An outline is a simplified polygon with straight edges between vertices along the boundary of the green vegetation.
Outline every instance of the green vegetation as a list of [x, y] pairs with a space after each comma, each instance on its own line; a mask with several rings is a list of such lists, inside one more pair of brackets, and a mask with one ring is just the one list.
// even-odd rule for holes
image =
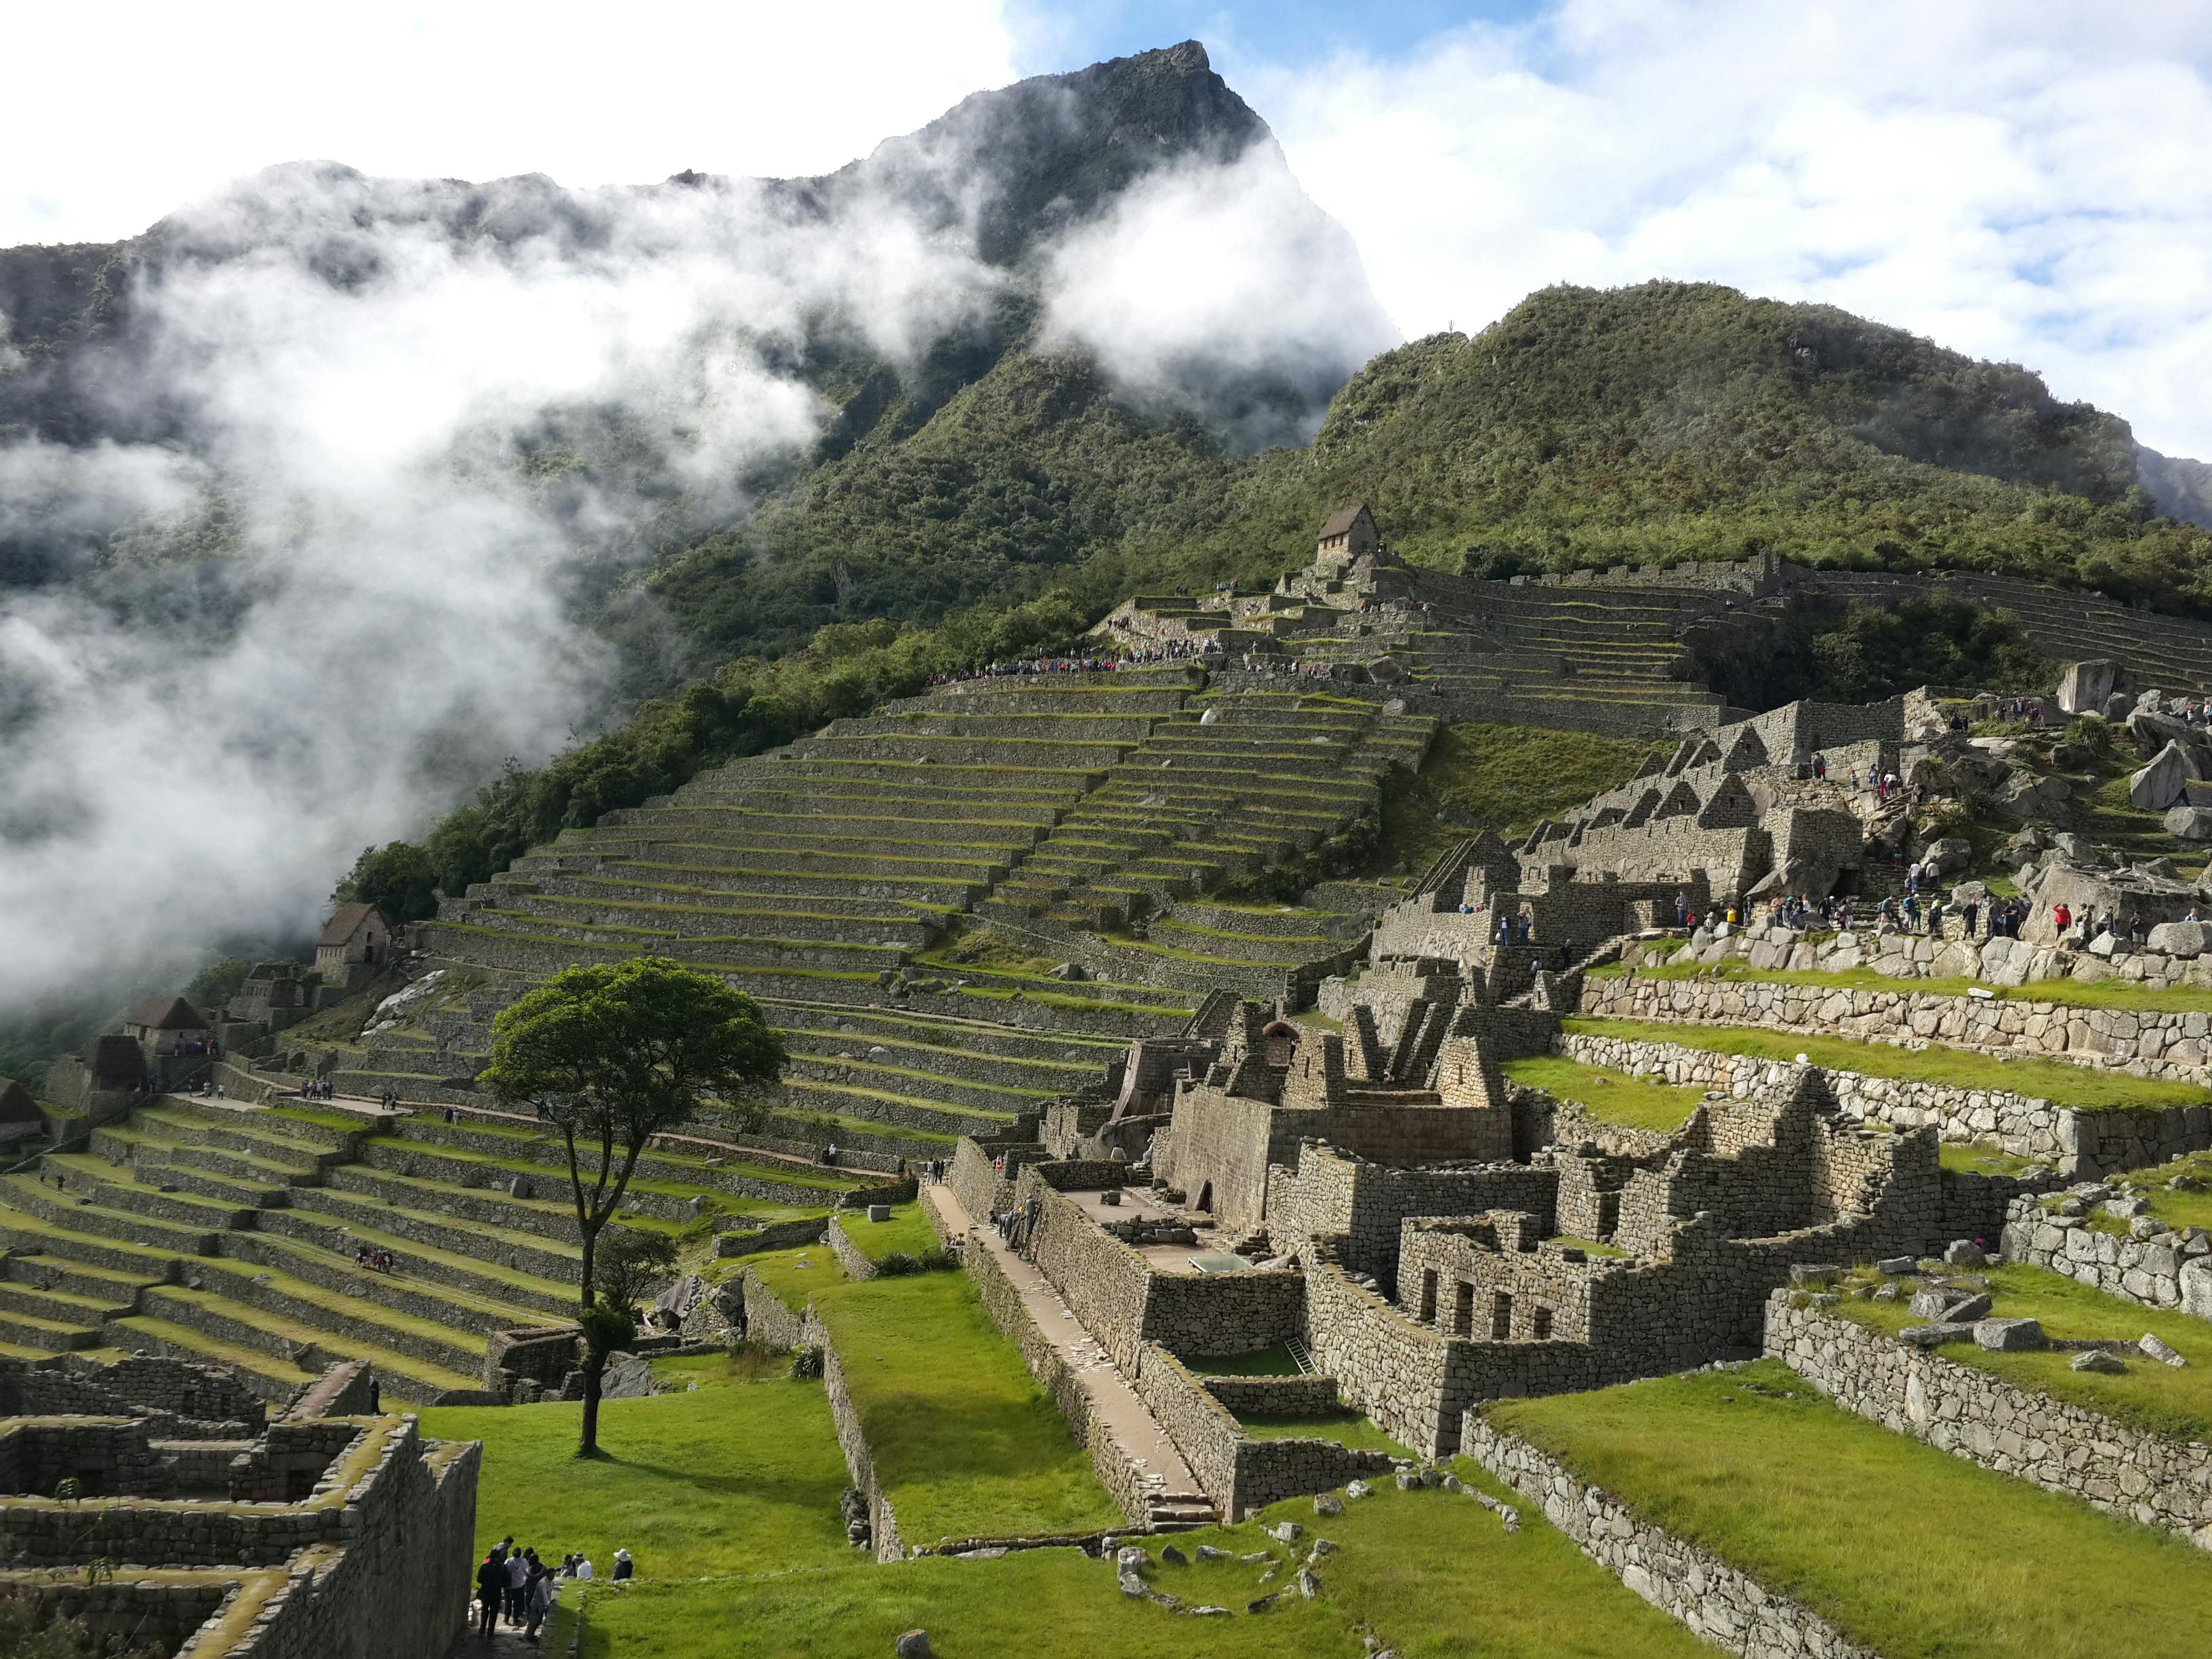
[[[2212, 1230], [2212, 1152], [2199, 1152], [2184, 1156], [2162, 1165], [2137, 1170], [2113, 1178], [2113, 1185], [2146, 1200], [2153, 1215], [2177, 1231], [2194, 1226]], [[2178, 1180], [2185, 1184], [2178, 1188], [2169, 1188], [2169, 1183]]]
[[916, 1258], [939, 1249], [939, 1239], [919, 1203], [891, 1206], [890, 1219], [883, 1223], [869, 1222], [865, 1211], [840, 1211], [836, 1222], [866, 1257], [878, 1263], [894, 1254]]
[[1986, 1142], [1964, 1143], [1942, 1142], [1939, 1146], [1939, 1164], [1942, 1168], [1954, 1172], [1989, 1176], [2014, 1176], [2033, 1164], [2035, 1160], [2011, 1154]]
[[47, 1620], [41, 1600], [37, 1595], [0, 1590], [0, 1651], [13, 1659], [156, 1659], [164, 1650], [154, 1645], [133, 1646], [119, 1637], [96, 1638], [82, 1617]]
[[[1170, 1540], [1189, 1558], [1201, 1543], [1230, 1552], [1231, 1560], [1174, 1565], [1155, 1562], [1148, 1583], [1188, 1605], [1227, 1607], [1236, 1616], [1198, 1620], [1120, 1595], [1111, 1565], [1067, 1549], [1018, 1552], [984, 1563], [938, 1559], [686, 1584], [649, 1582], [619, 1595], [596, 1583], [586, 1607], [580, 1655], [593, 1659], [877, 1659], [906, 1628], [927, 1628], [935, 1653], [954, 1659], [1021, 1653], [1043, 1659], [1086, 1659], [1107, 1652], [1129, 1659], [1267, 1659], [1291, 1651], [1322, 1659], [1358, 1659], [1367, 1631], [1407, 1659], [1691, 1659], [1711, 1651], [1668, 1617], [1644, 1604], [1524, 1504], [1515, 1534], [1468, 1497], [1434, 1490], [1399, 1492], [1387, 1484], [1316, 1529], [1340, 1547], [1321, 1566], [1322, 1595], [1308, 1603], [1293, 1589], [1264, 1615], [1245, 1613], [1252, 1599], [1283, 1589], [1304, 1551], [1277, 1546], [1260, 1528], [1285, 1518], [1316, 1527], [1310, 1500], [1286, 1501], [1239, 1527], [1201, 1530]], [[1458, 1464], [1462, 1479], [1501, 1498], [1511, 1496], [1472, 1464]], [[1263, 1584], [1261, 1564], [1232, 1559], [1266, 1552], [1278, 1569]]]
[[663, 958], [644, 957], [617, 964], [570, 967], [527, 992], [500, 1012], [495, 1020], [491, 1062], [481, 1075], [481, 1084], [501, 1102], [532, 1104], [562, 1135], [574, 1198], [580, 1244], [580, 1290], [586, 1352], [579, 1457], [596, 1455], [600, 1379], [609, 1352], [632, 1334], [629, 1310], [599, 1310], [594, 1255], [601, 1234], [618, 1212], [639, 1158], [653, 1137], [690, 1120], [706, 1098], [753, 1103], [724, 1109], [756, 1122], [765, 1112], [753, 1086], [777, 1077], [787, 1058], [781, 1035], [767, 1024], [752, 999], [715, 977]]
[[[1938, 1351], [1943, 1358], [2118, 1419], [2156, 1435], [2212, 1443], [2212, 1323], [2184, 1314], [2133, 1304], [2047, 1270], [2025, 1264], [2001, 1263], [1980, 1272], [1990, 1285], [1993, 1310], [1997, 1316], [2035, 1318], [2052, 1337], [2135, 1341], [2148, 1332], [2163, 1339], [2190, 1363], [2178, 1369], [2141, 1355], [2126, 1355], [2124, 1375], [2071, 1370], [2072, 1353], [2059, 1350], [1996, 1353], [1968, 1341], [1944, 1344]], [[1887, 1334], [1926, 1322], [1910, 1314], [1904, 1301], [1878, 1302], [1849, 1295], [1831, 1311]], [[1881, 1282], [1869, 1270], [1844, 1281], [1845, 1291]]]
[[602, 1405], [611, 1453], [586, 1462], [575, 1459], [581, 1404], [423, 1408], [422, 1433], [433, 1437], [483, 1441], [476, 1548], [480, 1554], [507, 1533], [552, 1559], [580, 1548], [605, 1576], [617, 1547], [629, 1548], [644, 1577], [659, 1579], [829, 1566], [851, 1559], [836, 1504], [848, 1480], [822, 1383], [768, 1376], [738, 1358], [715, 1355], [657, 1362], [654, 1371], [675, 1392]]
[[1587, 1065], [1561, 1056], [1546, 1055], [1505, 1061], [1501, 1068], [1508, 1079], [1541, 1090], [1557, 1098], [1580, 1103], [1595, 1118], [1628, 1127], [1668, 1133], [1681, 1127], [1704, 1098], [1704, 1089], [1653, 1082], [1607, 1068]]
[[1439, 727], [1420, 771], [1385, 790], [1380, 836], [1372, 862], [1376, 870], [1402, 869], [1416, 876], [1455, 842], [1484, 829], [1523, 833], [1541, 818], [1558, 813], [1627, 781], [1649, 750], [1637, 740], [1531, 727], [1468, 721], [1448, 723]]
[[[1826, 988], [1963, 996], [1970, 989], [1985, 990], [1996, 997], [2075, 1006], [2121, 1008], [2146, 1012], [2212, 1012], [2212, 991], [2194, 988], [2155, 988], [2121, 980], [2085, 981], [2069, 979], [2038, 981], [2019, 988], [1994, 987], [1966, 977], [1900, 978], [1884, 975], [1868, 967], [1840, 971], [1755, 969], [1742, 957], [1732, 957], [1716, 965], [1665, 963], [1634, 967], [1637, 977], [1672, 981], [1702, 977], [1735, 981], [1791, 984]], [[1630, 970], [1615, 962], [1590, 969], [1590, 976], [1617, 977]]]
[[1984, 610], [1954, 595], [1942, 594], [1887, 606], [1825, 599], [1802, 600], [1775, 636], [1752, 651], [1741, 636], [1700, 635], [1695, 642], [1709, 681], [1735, 705], [1762, 709], [1805, 697], [1838, 702], [1867, 702], [1929, 684], [2022, 690], [2047, 689], [2057, 670], [2027, 641], [2015, 617]]
[[381, 848], [364, 848], [351, 870], [339, 883], [331, 896], [333, 907], [358, 902], [372, 905], [395, 927], [435, 915], [440, 871], [428, 852], [415, 844], [395, 841]]
[[2212, 1559], [2179, 1539], [2113, 1517], [1906, 1438], [1831, 1405], [1788, 1368], [1770, 1360], [1740, 1370], [1656, 1380], [1586, 1394], [1504, 1402], [1486, 1408], [1498, 1427], [1535, 1443], [1644, 1517], [1693, 1541], [1769, 1588], [1807, 1604], [1851, 1638], [1894, 1659], [2010, 1659], [2025, 1653], [2085, 1656], [2118, 1650], [2179, 1659], [2201, 1644], [2200, 1613], [2212, 1593]]
[[1080, 1531], [1112, 1527], [1121, 1518], [1055, 1406], [1041, 1393], [1015, 1346], [995, 1329], [965, 1273], [938, 1273], [854, 1281], [846, 1279], [826, 1246], [759, 1254], [744, 1260], [775, 1296], [796, 1310], [811, 1297], [844, 1364], [847, 1384], [866, 1432], [877, 1474], [909, 1545], [974, 1536]]
[[1279, 1345], [1234, 1355], [1210, 1356], [1192, 1360], [1189, 1366], [1195, 1375], [1235, 1376], [1295, 1376], [1302, 1374], [1299, 1366], [1287, 1347]]
[[2093, 1070], [2061, 1060], [2030, 1058], [2008, 1059], [1933, 1044], [1917, 1049], [1847, 1037], [1773, 1031], [1753, 1028], [1577, 1018], [1563, 1022], [1568, 1031], [1636, 1041], [1671, 1043], [1715, 1053], [1788, 1061], [1803, 1054], [1814, 1065], [1874, 1076], [1972, 1089], [2004, 1089], [2085, 1112], [2141, 1111], [2203, 1103], [2207, 1092], [2198, 1085]]

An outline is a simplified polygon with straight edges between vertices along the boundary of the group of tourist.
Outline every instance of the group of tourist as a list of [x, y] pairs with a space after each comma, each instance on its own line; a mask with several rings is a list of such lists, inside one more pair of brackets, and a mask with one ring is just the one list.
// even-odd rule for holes
[[1015, 660], [996, 660], [982, 665], [930, 675], [927, 683], [933, 687], [970, 681], [1071, 673], [1109, 672], [1126, 668], [1188, 659], [1222, 651], [1218, 641], [1209, 637], [1204, 640], [1170, 640], [1143, 649], [1124, 650], [1114, 656], [1055, 655]]
[[384, 1273], [388, 1275], [396, 1273], [396, 1260], [391, 1252], [362, 1241], [357, 1245], [356, 1265], [368, 1270]]
[[943, 1184], [947, 1170], [947, 1160], [941, 1157], [925, 1161], [918, 1166], [918, 1174], [923, 1184], [933, 1185]]
[[1025, 1257], [1042, 1213], [1042, 1199], [1033, 1194], [1022, 1206], [995, 1212], [989, 1218], [991, 1226], [1001, 1240]]
[[[2036, 907], [2021, 895], [1942, 899], [1932, 869], [1920, 865], [1908, 873], [1907, 891], [1875, 902], [1866, 922], [1877, 933], [1946, 934], [1945, 917], [1959, 918], [1958, 939], [2021, 939]], [[2061, 901], [2051, 911], [2053, 942], [2062, 948], [2086, 949], [2106, 934], [2135, 952], [2142, 950], [2149, 926], [2138, 910], [2122, 919], [2112, 906], [2078, 911]], [[1798, 932], [1850, 932], [1856, 920], [1850, 897], [1813, 898], [1800, 895], [1774, 898], [1753, 923]], [[1736, 907], [1714, 907], [1703, 923], [1717, 939], [1733, 933], [1740, 917]], [[1674, 901], [1674, 925], [1686, 933], [1699, 924], [1686, 893], [1678, 892]], [[2191, 907], [2186, 920], [2204, 921], [2201, 907]]]
[[299, 1098], [327, 1101], [334, 1098], [334, 1085], [327, 1079], [308, 1079], [301, 1084], [297, 1091]]
[[[476, 1575], [478, 1609], [477, 1635], [486, 1641], [493, 1637], [502, 1613], [510, 1626], [521, 1626], [526, 1641], [539, 1643], [542, 1627], [556, 1601], [561, 1580], [592, 1581], [595, 1577], [594, 1565], [581, 1553], [565, 1555], [557, 1568], [542, 1560], [535, 1548], [518, 1548], [512, 1534], [488, 1553]], [[611, 1578], [618, 1584], [634, 1577], [634, 1563], [627, 1549], [617, 1549]]]

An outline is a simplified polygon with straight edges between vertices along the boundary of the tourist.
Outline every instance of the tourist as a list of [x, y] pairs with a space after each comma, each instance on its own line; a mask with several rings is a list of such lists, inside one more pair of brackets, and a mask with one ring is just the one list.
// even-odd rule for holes
[[575, 1557], [574, 1577], [580, 1581], [591, 1581], [594, 1576], [593, 1565], [587, 1556], [580, 1551]]
[[2069, 906], [2061, 901], [2054, 907], [2053, 921], [2057, 942], [2063, 944], [2072, 921], [2072, 914]]
[[372, 1371], [369, 1377], [370, 1411], [372, 1415], [380, 1414], [380, 1384]]
[[477, 1573], [477, 1596], [479, 1611], [477, 1633], [480, 1638], [489, 1639], [494, 1634], [507, 1583], [506, 1568], [501, 1547], [495, 1547], [486, 1555]]
[[1827, 764], [1824, 754], [1816, 751], [1812, 758], [1813, 776], [1818, 781], [1825, 781], [1827, 769]]
[[509, 1556], [507, 1565], [507, 1620], [510, 1626], [522, 1624], [525, 1614], [525, 1593], [530, 1573], [530, 1562], [526, 1553], [519, 1552]]
[[612, 1577], [617, 1583], [627, 1581], [634, 1576], [634, 1565], [631, 1556], [626, 1548], [618, 1548], [615, 1553]]
[[540, 1641], [540, 1631], [555, 1602], [556, 1590], [553, 1573], [532, 1555], [529, 1578], [525, 1591], [526, 1613], [524, 1639], [534, 1644]]

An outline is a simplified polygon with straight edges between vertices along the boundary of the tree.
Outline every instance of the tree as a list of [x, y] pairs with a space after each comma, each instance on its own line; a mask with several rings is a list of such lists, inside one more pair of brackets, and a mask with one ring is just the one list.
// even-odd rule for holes
[[636, 1307], [652, 1288], [673, 1275], [678, 1255], [674, 1240], [668, 1234], [617, 1225], [606, 1237], [598, 1252], [594, 1266], [595, 1287], [600, 1304], [636, 1321]]
[[167, 1650], [152, 1644], [132, 1646], [120, 1635], [102, 1641], [94, 1636], [82, 1618], [42, 1620], [40, 1598], [33, 1593], [21, 1591], [0, 1595], [0, 1652], [14, 1659], [154, 1659]]
[[338, 884], [331, 896], [334, 906], [362, 902], [374, 906], [392, 926], [398, 927], [432, 916], [437, 909], [438, 869], [428, 851], [416, 844], [396, 841], [380, 848], [365, 848], [350, 872]]
[[665, 958], [645, 957], [618, 964], [571, 967], [518, 1000], [495, 1021], [491, 1060], [479, 1083], [501, 1100], [532, 1105], [563, 1137], [581, 1246], [580, 1300], [586, 1346], [585, 1408], [579, 1456], [596, 1455], [600, 1376], [606, 1356], [628, 1334], [603, 1343], [612, 1324], [595, 1316], [599, 1237], [618, 1210], [639, 1158], [653, 1136], [688, 1121], [709, 1095], [756, 1118], [762, 1109], [753, 1088], [778, 1076], [787, 1056], [781, 1035], [764, 1023], [752, 999], [714, 977]]

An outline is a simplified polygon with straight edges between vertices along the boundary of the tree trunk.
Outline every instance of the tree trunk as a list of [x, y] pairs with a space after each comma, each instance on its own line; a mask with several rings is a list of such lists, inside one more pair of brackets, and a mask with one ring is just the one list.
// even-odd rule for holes
[[596, 1238], [599, 1229], [586, 1224], [579, 1226], [581, 1248], [580, 1266], [580, 1304], [582, 1309], [588, 1311], [595, 1304], [593, 1270]]
[[582, 1419], [578, 1456], [582, 1459], [599, 1455], [597, 1433], [603, 1375], [607, 1356], [595, 1348], [586, 1348]]

